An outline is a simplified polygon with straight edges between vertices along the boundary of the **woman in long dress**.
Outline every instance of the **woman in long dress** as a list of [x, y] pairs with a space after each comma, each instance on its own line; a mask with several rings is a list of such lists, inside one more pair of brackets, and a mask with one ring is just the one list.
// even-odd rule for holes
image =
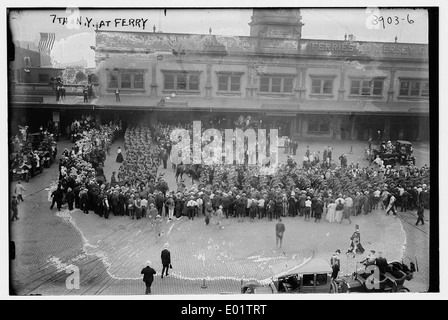
[[336, 205], [333, 199], [330, 199], [330, 203], [328, 204], [327, 209], [326, 220], [331, 223], [335, 222], [336, 209]]
[[122, 163], [124, 159], [123, 158], [122, 152], [120, 147], [118, 147], [116, 161], [118, 163]]

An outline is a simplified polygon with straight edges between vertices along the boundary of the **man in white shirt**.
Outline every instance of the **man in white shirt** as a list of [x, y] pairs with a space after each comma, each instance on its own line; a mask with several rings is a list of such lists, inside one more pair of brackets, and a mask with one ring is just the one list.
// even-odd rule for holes
[[373, 192], [374, 202], [373, 209], [378, 209], [378, 204], [380, 200], [381, 192], [379, 189], [377, 189]]
[[195, 201], [193, 196], [191, 196], [190, 199], [187, 204], [187, 208], [189, 220], [194, 220], [194, 210], [197, 205], [197, 202]]
[[264, 218], [265, 212], [265, 200], [262, 196], [258, 201], [258, 216], [259, 220], [260, 218]]
[[310, 219], [311, 207], [312, 202], [310, 197], [308, 196], [306, 201], [305, 202], [305, 220], [309, 220]]
[[18, 202], [23, 202], [23, 192], [26, 191], [26, 190], [21, 183], [21, 181], [18, 181], [15, 187], [15, 193], [17, 194], [17, 198]]
[[147, 201], [146, 197], [143, 197], [141, 201], [142, 216], [143, 218], [146, 217], [146, 214], [148, 206], [148, 199]]

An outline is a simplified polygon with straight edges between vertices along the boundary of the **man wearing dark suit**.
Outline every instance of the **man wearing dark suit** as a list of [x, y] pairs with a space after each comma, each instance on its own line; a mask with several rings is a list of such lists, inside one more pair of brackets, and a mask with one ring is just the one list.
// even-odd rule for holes
[[170, 256], [170, 251], [168, 251], [168, 243], [164, 243], [164, 248], [161, 253], [161, 258], [163, 267], [162, 270], [162, 276], [161, 274], [162, 280], [165, 272], [165, 276], [169, 276], [168, 271], [171, 263]]
[[386, 273], [388, 265], [388, 264], [387, 260], [383, 257], [383, 253], [381, 252], [379, 252], [378, 258], [376, 260], [376, 265], [381, 273], [383, 274]]
[[143, 274], [143, 283], [144, 281], [146, 285], [146, 289], [145, 294], [151, 294], [151, 286], [153, 282], [155, 273], [157, 272], [151, 267], [151, 262], [149, 261], [146, 262], [146, 267], [142, 269], [141, 274]]

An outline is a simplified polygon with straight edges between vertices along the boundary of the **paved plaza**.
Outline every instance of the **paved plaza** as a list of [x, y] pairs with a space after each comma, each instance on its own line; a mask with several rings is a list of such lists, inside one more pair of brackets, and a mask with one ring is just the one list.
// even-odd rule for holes
[[[408, 264], [417, 258], [419, 270], [412, 281], [404, 283], [414, 292], [424, 292], [427, 288], [429, 276], [429, 210], [425, 212], [426, 225], [415, 227], [416, 212], [398, 213], [398, 218], [387, 216], [380, 210], [352, 218], [352, 225], [345, 221], [341, 224], [326, 222], [304, 221], [302, 217], [284, 218], [286, 229], [282, 249], [275, 247], [275, 221], [261, 220], [239, 222], [232, 218], [223, 220], [224, 229], [219, 229], [214, 220], [207, 227], [202, 216], [192, 221], [185, 217], [171, 221], [164, 220], [161, 237], [156, 233], [151, 219], [132, 220], [128, 217], [118, 217], [111, 215], [109, 221], [90, 212], [89, 216], [76, 209], [70, 212], [65, 205], [59, 213], [55, 207], [52, 211], [47, 197], [50, 185], [56, 181], [58, 176], [58, 164], [54, 164], [25, 185], [25, 201], [19, 205], [19, 220], [10, 223], [11, 240], [15, 241], [17, 253], [16, 259], [11, 261], [10, 280], [16, 295], [142, 295], [145, 289], [140, 272], [148, 258], [158, 273], [152, 287], [153, 295], [189, 295], [231, 293], [239, 293], [241, 281], [250, 279], [263, 280], [272, 276], [271, 266], [284, 262], [300, 262], [312, 256], [329, 260], [334, 250], [339, 249], [345, 254], [356, 224], [360, 226], [362, 244], [367, 251], [372, 249], [383, 252], [389, 261], [402, 260]], [[348, 154], [348, 163], [367, 165], [364, 155], [365, 142], [301, 141], [295, 158], [299, 165], [308, 144], [311, 151], [323, 150], [324, 146], [332, 145], [335, 159], [342, 153]], [[115, 161], [115, 152], [120, 145], [125, 155], [124, 142], [119, 139], [113, 144], [104, 169], [107, 179], [120, 167]], [[173, 267], [168, 277], [160, 279], [161, 267], [160, 253], [165, 243], [169, 244]], [[80, 272], [80, 289], [67, 289], [66, 282], [71, 265], [78, 267]], [[429, 145], [421, 144], [414, 147], [418, 167], [429, 163]], [[354, 258], [341, 255], [341, 273], [346, 274], [353, 273], [361, 256]], [[172, 190], [176, 188], [173, 171], [169, 164], [167, 170], [160, 169]], [[65, 147], [71, 148], [71, 141], [63, 139], [58, 144], [59, 154]], [[286, 156], [281, 148], [279, 161], [284, 163]]]

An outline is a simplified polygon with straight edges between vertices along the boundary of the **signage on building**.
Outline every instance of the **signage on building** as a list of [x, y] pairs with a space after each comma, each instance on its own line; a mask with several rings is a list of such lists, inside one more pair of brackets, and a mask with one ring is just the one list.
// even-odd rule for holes
[[411, 44], [389, 43], [358, 42], [342, 41], [314, 40], [306, 40], [300, 47], [299, 51], [304, 54], [317, 54], [328, 55], [329, 53], [332, 55], [364, 55], [374, 57], [389, 58], [410, 58], [423, 59], [428, 58], [428, 46], [423, 44]]

